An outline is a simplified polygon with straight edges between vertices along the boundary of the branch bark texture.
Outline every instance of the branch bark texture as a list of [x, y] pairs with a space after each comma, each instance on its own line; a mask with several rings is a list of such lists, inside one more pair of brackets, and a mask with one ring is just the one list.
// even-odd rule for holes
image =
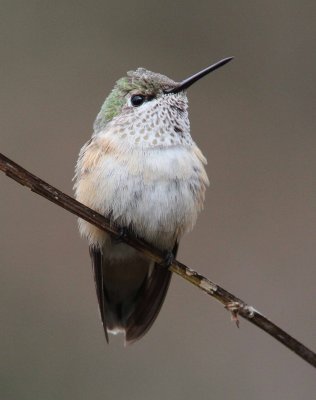
[[[7, 176], [11, 178], [52, 202], [114, 236], [119, 238], [142, 253], [149, 258], [158, 263], [163, 263], [166, 255], [144, 241], [136, 237], [129, 233], [122, 238], [120, 227], [114, 226], [109, 219], [87, 207], [29, 172], [11, 160], [0, 153], [0, 168]], [[175, 259], [169, 268], [174, 273], [180, 276], [220, 302], [232, 313], [234, 319], [238, 322], [238, 314], [242, 317], [258, 327], [270, 335], [311, 365], [316, 367], [316, 354], [276, 325], [254, 308], [243, 301], [220, 286]]]

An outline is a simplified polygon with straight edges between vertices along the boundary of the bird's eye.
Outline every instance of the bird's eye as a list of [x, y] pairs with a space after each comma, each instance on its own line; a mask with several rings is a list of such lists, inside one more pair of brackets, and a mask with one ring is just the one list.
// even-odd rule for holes
[[142, 95], [136, 94], [131, 97], [131, 104], [135, 107], [137, 107], [143, 104], [146, 98]]

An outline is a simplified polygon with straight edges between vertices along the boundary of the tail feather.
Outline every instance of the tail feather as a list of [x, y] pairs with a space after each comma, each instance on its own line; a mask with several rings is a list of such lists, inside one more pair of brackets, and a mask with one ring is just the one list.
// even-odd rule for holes
[[[134, 260], [115, 262], [111, 261], [100, 249], [90, 246], [90, 252], [94, 274], [97, 295], [101, 317], [107, 342], [109, 341], [108, 332], [125, 331], [125, 340], [129, 345], [141, 338], [150, 328], [157, 317], [165, 298], [170, 282], [172, 273], [167, 269], [155, 264], [139, 255]], [[176, 255], [178, 244], [173, 249], [173, 254]]]
[[134, 311], [129, 317], [125, 328], [126, 334], [126, 342], [130, 344], [138, 340], [147, 333], [150, 328], [157, 317], [164, 301], [170, 283], [171, 275], [170, 271], [160, 266], [155, 265], [151, 276], [145, 281], [139, 293], [139, 297]]
[[106, 327], [107, 325], [105, 317], [106, 317], [105, 302], [105, 294], [103, 288], [103, 284], [102, 257], [101, 251], [91, 246], [90, 245], [89, 250], [92, 262], [92, 266], [94, 274], [94, 278], [96, 290], [100, 313], [101, 318], [107, 343], [109, 343], [109, 339], [107, 329]]

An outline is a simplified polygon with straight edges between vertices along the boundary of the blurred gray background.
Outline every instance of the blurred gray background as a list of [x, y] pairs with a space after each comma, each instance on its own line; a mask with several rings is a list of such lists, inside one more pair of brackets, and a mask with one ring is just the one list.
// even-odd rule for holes
[[[71, 194], [73, 171], [79, 149], [91, 135], [94, 118], [115, 81], [128, 70], [142, 66], [180, 80], [223, 57], [234, 55], [234, 61], [194, 86], [189, 92], [192, 135], [208, 159], [207, 170], [211, 180], [204, 211], [193, 231], [180, 245], [179, 259], [247, 301], [311, 348], [316, 349], [315, 320], [316, 193], [315, 40], [315, 21], [316, 3], [312, 1], [175, 1], [171, 2], [109, 1], [31, 1], [1, 0], [0, 5], [1, 23], [0, 27], [1, 83], [0, 98], [1, 152], [65, 192]], [[75, 217], [0, 174], [1, 253], [0, 258], [0, 398], [4, 400], [165, 399], [314, 399], [316, 389], [315, 370], [271, 338], [243, 320], [238, 331], [223, 307], [178, 277], [174, 277], [167, 299], [158, 320], [143, 340], [128, 348], [123, 347], [121, 338], [113, 338], [107, 347], [100, 323], [87, 246], [79, 237]]]

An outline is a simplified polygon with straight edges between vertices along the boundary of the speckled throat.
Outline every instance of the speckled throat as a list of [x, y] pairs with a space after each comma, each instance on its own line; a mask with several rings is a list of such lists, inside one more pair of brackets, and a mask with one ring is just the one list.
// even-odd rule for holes
[[125, 144], [134, 147], [148, 148], [153, 147], [161, 147], [179, 145], [191, 146], [193, 142], [190, 133], [190, 125], [188, 115], [188, 102], [185, 94], [180, 93], [175, 95], [162, 95], [139, 108], [133, 109], [129, 107], [125, 107], [121, 114], [108, 123], [103, 131], [99, 132], [100, 135], [111, 135], [114, 142], [123, 140]]

